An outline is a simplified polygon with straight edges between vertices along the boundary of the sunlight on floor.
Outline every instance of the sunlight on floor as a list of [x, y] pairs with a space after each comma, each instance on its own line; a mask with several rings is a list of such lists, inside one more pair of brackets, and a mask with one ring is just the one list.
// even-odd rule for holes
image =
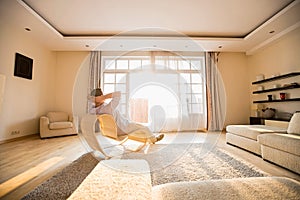
[[210, 135], [208, 133], [200, 132], [181, 132], [175, 133], [175, 132], [173, 133], [165, 133], [165, 134], [164, 138], [160, 141], [155, 144], [171, 144], [190, 143], [204, 143], [208, 141], [206, 140], [211, 140], [213, 136], [217, 140], [220, 133], [217, 133], [219, 134], [214, 133]]
[[[172, 132], [164, 133], [164, 137], [161, 141], [154, 143], [159, 145], [184, 144], [209, 144], [213, 146], [217, 145], [221, 138], [223, 134], [220, 132], [204, 132], [190, 131], [188, 132]], [[111, 157], [118, 158], [124, 154], [129, 152], [136, 151], [144, 152], [146, 155], [148, 152], [148, 150], [151, 144], [147, 144], [140, 142], [135, 141], [130, 139], [121, 145], [119, 142], [101, 135], [102, 134], [98, 133], [97, 137], [99, 144], [104, 152], [105, 152], [107, 156]], [[102, 154], [100, 152], [99, 156], [100, 158]], [[153, 134], [158, 134], [157, 132]]]
[[2, 197], [13, 190], [29, 181], [30, 180], [36, 177], [47, 170], [51, 167], [58, 163], [64, 159], [64, 157], [54, 157], [45, 161], [14, 177], [1, 184], [0, 185], [0, 198]]
[[[218, 140], [221, 134], [221, 132], [208, 132], [210, 133], [204, 132], [194, 132], [190, 131], [192, 132], [172, 132], [164, 133], [164, 137], [161, 141], [154, 143], [157, 144], [180, 144], [185, 143], [183, 144], [190, 143], [202, 143], [211, 142], [214, 140]], [[104, 149], [108, 146], [116, 145], [117, 143], [104, 137], [99, 134], [98, 136], [99, 140]], [[131, 140], [127, 140], [126, 144], [130, 144], [134, 146], [136, 145], [140, 145], [142, 143]]]

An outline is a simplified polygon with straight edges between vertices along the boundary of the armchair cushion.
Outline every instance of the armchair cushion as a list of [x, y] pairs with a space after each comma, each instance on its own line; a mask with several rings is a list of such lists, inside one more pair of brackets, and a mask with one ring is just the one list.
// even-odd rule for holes
[[73, 123], [71, 122], [54, 122], [49, 124], [49, 129], [53, 130], [58, 129], [72, 128], [73, 127]]
[[51, 123], [55, 122], [68, 121], [69, 121], [69, 118], [68, 113], [62, 112], [49, 112], [47, 115], [48, 119], [49, 117], [49, 122]]

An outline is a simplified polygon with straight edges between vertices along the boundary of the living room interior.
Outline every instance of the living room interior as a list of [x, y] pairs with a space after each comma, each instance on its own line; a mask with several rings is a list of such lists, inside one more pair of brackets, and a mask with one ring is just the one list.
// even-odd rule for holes
[[[0, 52], [0, 154], [1, 158], [0, 165], [0, 199], [33, 199], [39, 190], [34, 189], [44, 183], [50, 183], [53, 177], [66, 176], [71, 172], [63, 174], [68, 167], [88, 153], [89, 148], [81, 134], [80, 121], [86, 108], [91, 52], [101, 52], [102, 67], [106, 66], [104, 61], [121, 58], [131, 60], [133, 55], [140, 59], [149, 59], [150, 64], [155, 63], [156, 56], [172, 58], [172, 62], [179, 58], [194, 59], [205, 65], [208, 52], [215, 57], [218, 76], [222, 89], [219, 103], [223, 105], [221, 124], [218, 128], [211, 128], [211, 108], [206, 106], [207, 95], [203, 97], [204, 110], [197, 108], [206, 113], [196, 129], [189, 124], [178, 131], [171, 131], [173, 126], [165, 127], [163, 140], [151, 146], [148, 154], [141, 152], [125, 155], [125, 159], [147, 159], [152, 170], [155, 165], [150, 162], [155, 159], [155, 152], [161, 149], [161, 155], [169, 151], [170, 155], [180, 151], [197, 155], [197, 147], [202, 146], [196, 162], [200, 163], [206, 159], [212, 162], [222, 155], [232, 156], [236, 162], [249, 164], [243, 176], [232, 172], [217, 174], [219, 166], [215, 164], [212, 171], [204, 171], [208, 174], [217, 173], [209, 177], [201, 176], [191, 168], [186, 179], [175, 175], [178, 171], [176, 159], [172, 160], [165, 159], [163, 168], [170, 165], [170, 170], [154, 170], [150, 172], [152, 185], [158, 190], [163, 191], [157, 186], [171, 182], [194, 181], [204, 180], [206, 184], [210, 185], [209, 179], [227, 179], [252, 176], [286, 177], [295, 181], [300, 181], [299, 169], [291, 168], [267, 160], [259, 153], [235, 144], [231, 140], [227, 145], [226, 127], [233, 125], [262, 125], [268, 107], [275, 109], [275, 113], [267, 123], [275, 124], [288, 129], [290, 119], [300, 108], [300, 97], [299, 80], [300, 64], [299, 56], [300, 46], [300, 0], [275, 1], [271, 0], [253, 1], [230, 0], [225, 3], [221, 1], [142, 1], [89, 1], [85, 2], [21, 0], [2, 0], [0, 4], [1, 43]], [[40, 139], [40, 118], [52, 111], [60, 111], [79, 116], [77, 135]], [[154, 88], [160, 98], [170, 100], [160, 102], [166, 113], [167, 120], [178, 110], [169, 109], [174, 93], [166, 90], [171, 87], [173, 79], [154, 74], [152, 79], [156, 81]], [[14, 75], [16, 52], [33, 60], [32, 75], [29, 79]], [[79, 186], [97, 164], [94, 158], [85, 156], [91, 162], [79, 180], [74, 180], [76, 187], [67, 194], [59, 194], [67, 198], [73, 193], [72, 199], [81, 191]], [[148, 69], [142, 69], [140, 74], [128, 70], [133, 82], [142, 75], [144, 80], [151, 77]], [[182, 163], [196, 168], [200, 167], [185, 155], [181, 155]], [[104, 87], [112, 83], [102, 78], [101, 86], [105, 93], [112, 92], [111, 87]], [[103, 74], [124, 72], [104, 68]], [[202, 94], [209, 90], [203, 85]], [[188, 108], [192, 109], [192, 103], [187, 101]], [[71, 181], [75, 176], [63, 177]], [[184, 74], [193, 74], [184, 68]], [[131, 104], [128, 99], [123, 105]], [[193, 180], [192, 171], [197, 174]], [[144, 95], [136, 92], [137, 97]], [[205, 77], [204, 69], [201, 78]], [[268, 99], [271, 93], [273, 100]], [[168, 177], [164, 181], [163, 174]], [[60, 190], [53, 185], [54, 190]], [[214, 158], [208, 157], [212, 153]], [[189, 83], [192, 88], [194, 83]]]

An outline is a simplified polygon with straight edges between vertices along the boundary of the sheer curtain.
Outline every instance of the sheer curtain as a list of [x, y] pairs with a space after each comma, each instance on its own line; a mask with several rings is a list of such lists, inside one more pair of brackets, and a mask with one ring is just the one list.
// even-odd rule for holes
[[[207, 127], [207, 117], [205, 77], [205, 64], [204, 59], [204, 54], [200, 52], [191, 55], [185, 54], [178, 54], [170, 52], [153, 52], [155, 67], [160, 70], [155, 71], [159, 75], [161, 71], [167, 70], [162, 75], [162, 79], [168, 80], [169, 85], [166, 86], [170, 88], [174, 87], [176, 88], [172, 91], [178, 101], [164, 108], [165, 112], [173, 114], [166, 115], [166, 122], [162, 130], [171, 131], [177, 130], [180, 131], [186, 131], [205, 130]], [[154, 118], [153, 121], [159, 121], [161, 118]], [[173, 111], [169, 111], [168, 109], [173, 109]], [[174, 112], [176, 108], [177, 108], [177, 112]], [[170, 96], [168, 99], [171, 100]]]
[[217, 65], [218, 61], [218, 53], [212, 52], [207, 52], [205, 58], [206, 56], [206, 73], [207, 87], [207, 91], [208, 119], [208, 130], [211, 131], [220, 131], [223, 129], [225, 117], [226, 107], [226, 98], [222, 80], [220, 73], [219, 73]]
[[205, 57], [203, 52], [190, 52], [186, 54], [170, 52], [152, 52], [132, 52], [119, 56], [113, 57], [111, 52], [103, 52], [102, 56], [103, 64], [103, 71], [102, 87], [105, 93], [111, 92], [116, 90], [121, 91], [122, 94], [119, 108], [121, 113], [130, 119], [148, 126], [153, 132], [164, 131], [190, 131], [206, 129], [207, 121], [205, 71]]

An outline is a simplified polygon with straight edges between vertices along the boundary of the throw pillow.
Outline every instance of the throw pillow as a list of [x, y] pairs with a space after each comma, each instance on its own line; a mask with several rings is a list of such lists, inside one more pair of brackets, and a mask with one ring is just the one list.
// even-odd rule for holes
[[297, 113], [294, 113], [289, 123], [288, 130], [287, 128], [287, 133], [291, 134], [295, 134], [300, 135], [300, 112], [295, 112]]

